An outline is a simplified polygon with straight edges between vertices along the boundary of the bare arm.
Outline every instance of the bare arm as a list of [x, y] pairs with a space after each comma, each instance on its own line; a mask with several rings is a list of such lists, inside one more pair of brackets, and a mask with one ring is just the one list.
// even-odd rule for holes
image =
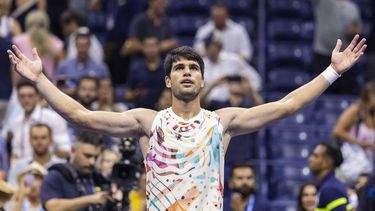
[[83, 196], [71, 199], [51, 199], [46, 202], [45, 206], [47, 210], [54, 211], [62, 211], [69, 210], [74, 211], [83, 209], [93, 204], [104, 204], [106, 201], [107, 193], [103, 192], [98, 192], [96, 193], [91, 195]]
[[13, 46], [13, 51], [8, 50], [9, 57], [16, 70], [19, 74], [35, 83], [38, 89], [50, 105], [63, 117], [69, 122], [81, 127], [108, 134], [115, 136], [123, 136], [128, 135], [133, 136], [137, 136], [142, 132], [141, 121], [139, 117], [146, 113], [151, 114], [153, 111], [145, 109], [136, 109], [121, 113], [98, 111], [89, 111], [80, 104], [56, 88], [47, 78], [42, 72], [42, 66], [41, 61], [35, 49], [33, 49], [33, 60], [30, 60], [25, 56], [20, 51], [16, 46]]
[[[255, 131], [275, 121], [292, 114], [301, 109], [306, 105], [310, 103], [318, 97], [324, 91], [329, 87], [329, 83], [321, 74], [308, 83], [292, 92], [285, 97], [278, 101], [247, 109], [235, 108], [228, 108], [217, 111], [222, 118], [224, 126], [231, 135], [238, 135]], [[359, 37], [357, 34], [354, 38], [349, 46], [342, 52], [340, 52], [341, 42], [339, 39], [332, 53], [331, 65], [335, 71], [339, 74], [343, 73], [356, 63], [363, 53], [366, 47], [365, 43], [365, 39], [363, 39], [357, 44]]]
[[353, 104], [347, 109], [342, 113], [337, 122], [333, 131], [335, 137], [339, 138], [339, 139], [347, 141], [354, 144], [359, 144], [355, 137], [354, 137], [349, 134], [349, 130], [351, 129], [358, 119], [357, 120], [358, 113], [358, 109], [359, 109], [357, 104]]

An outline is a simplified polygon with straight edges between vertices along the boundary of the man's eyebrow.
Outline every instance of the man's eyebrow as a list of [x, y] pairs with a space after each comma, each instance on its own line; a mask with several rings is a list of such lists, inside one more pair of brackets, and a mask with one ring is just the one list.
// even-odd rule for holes
[[199, 68], [199, 65], [195, 64], [190, 64], [189, 67], [195, 67]]
[[180, 67], [184, 67], [186, 65], [179, 63], [181, 64], [177, 64], [173, 67], [175, 68]]

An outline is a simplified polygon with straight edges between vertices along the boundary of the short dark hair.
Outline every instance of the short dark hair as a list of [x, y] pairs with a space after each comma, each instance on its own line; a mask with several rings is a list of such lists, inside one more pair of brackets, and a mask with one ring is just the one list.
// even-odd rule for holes
[[234, 165], [233, 163], [230, 173], [229, 178], [231, 179], [233, 177], [234, 171], [235, 169], [240, 168], [247, 168], [251, 169], [255, 177], [256, 172], [255, 168], [251, 165], [246, 163], [235, 163]]
[[198, 63], [199, 64], [202, 77], [204, 77], [204, 63], [202, 58], [193, 48], [186, 46], [181, 46], [170, 51], [167, 55], [164, 63], [165, 73], [166, 76], [170, 76], [171, 71], [173, 63], [178, 61], [181, 59], [185, 59], [194, 61]]
[[102, 135], [95, 133], [87, 131], [83, 131], [79, 130], [76, 135], [76, 143], [88, 144], [93, 145], [100, 147], [102, 144]]
[[339, 167], [342, 164], [343, 160], [343, 156], [340, 149], [339, 149], [331, 144], [325, 142], [318, 145], [324, 146], [326, 150], [325, 151], [324, 155], [331, 159], [333, 163], [334, 167], [335, 168]]
[[30, 81], [21, 80], [16, 86], [18, 92], [22, 87], [31, 87], [37, 92], [35, 93], [39, 93], [38, 89], [36, 87], [33, 83], [29, 82]]
[[80, 87], [80, 86], [82, 82], [82, 81], [86, 80], [90, 80], [94, 81], [97, 87], [99, 86], [99, 82], [97, 78], [90, 76], [84, 76], [79, 79], [77, 84], [77, 88]]
[[44, 123], [37, 122], [39, 123], [32, 124], [30, 127], [30, 136], [33, 128], [42, 127], [47, 128], [48, 131], [50, 136], [52, 136], [52, 130], [50, 126]]
[[226, 10], [227, 13], [229, 13], [228, 6], [225, 2], [221, 1], [219, 1], [215, 3], [211, 6], [211, 10], [213, 8], [218, 8]]
[[76, 22], [78, 26], [82, 26], [85, 25], [85, 20], [83, 16], [79, 13], [75, 11], [71, 10], [65, 10], [60, 17], [60, 20], [61, 24], [64, 24], [72, 22]]

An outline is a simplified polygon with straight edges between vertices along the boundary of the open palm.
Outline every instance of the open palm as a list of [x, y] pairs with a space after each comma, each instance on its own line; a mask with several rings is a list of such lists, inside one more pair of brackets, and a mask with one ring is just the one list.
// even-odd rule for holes
[[338, 40], [334, 50], [333, 50], [331, 58], [331, 61], [332, 67], [339, 73], [337, 74], [341, 74], [345, 72], [356, 63], [363, 54], [367, 46], [366, 44], [365, 46], [366, 39], [363, 38], [358, 44], [359, 36], [360, 35], [356, 35], [353, 39], [349, 45], [344, 51], [340, 52], [340, 49], [342, 45], [342, 41]]
[[35, 48], [32, 51], [32, 53], [33, 59], [31, 60], [24, 55], [14, 44], [11, 49], [13, 50], [8, 50], [7, 53], [9, 54], [9, 58], [11, 62], [14, 66], [14, 69], [22, 76], [34, 82], [36, 82], [37, 78], [41, 75], [42, 71], [42, 63]]

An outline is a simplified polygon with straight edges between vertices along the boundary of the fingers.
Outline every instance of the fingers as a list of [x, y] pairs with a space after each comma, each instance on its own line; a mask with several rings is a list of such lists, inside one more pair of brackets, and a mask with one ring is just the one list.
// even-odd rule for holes
[[347, 48], [348, 49], [351, 51], [353, 50], [356, 45], [359, 38], [359, 36], [357, 33]]
[[36, 48], [33, 48], [32, 51], [32, 55], [34, 60], [40, 59], [39, 58], [39, 56], [37, 51]]
[[20, 51], [16, 45], [12, 45], [13, 53], [14, 51], [15, 55], [17, 55], [18, 58], [22, 60], [22, 59], [26, 58], [22, 52]]
[[362, 48], [365, 44], [366, 40], [364, 37], [357, 45], [357, 47], [356, 45], [353, 51], [355, 53], [361, 52], [362, 51], [358, 51], [361, 49], [362, 49]]
[[338, 39], [335, 47], [333, 51], [333, 52], [337, 52], [335, 53], [339, 52], [342, 46], [342, 41], [339, 39]]
[[19, 61], [18, 57], [10, 50], [7, 50], [7, 52], [9, 56], [9, 58], [12, 63], [13, 64], [17, 64]]

